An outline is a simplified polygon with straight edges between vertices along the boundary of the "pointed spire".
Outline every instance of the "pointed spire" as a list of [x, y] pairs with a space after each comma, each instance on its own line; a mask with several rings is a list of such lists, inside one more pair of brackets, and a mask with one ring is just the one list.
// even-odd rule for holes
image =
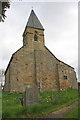
[[44, 29], [36, 15], [33, 9], [32, 10], [28, 20], [26, 28], [27, 27], [37, 28], [40, 29]]

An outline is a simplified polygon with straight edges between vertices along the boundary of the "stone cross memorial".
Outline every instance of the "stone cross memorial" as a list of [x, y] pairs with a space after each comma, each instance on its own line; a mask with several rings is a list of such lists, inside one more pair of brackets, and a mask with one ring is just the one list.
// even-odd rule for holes
[[25, 92], [25, 96], [23, 100], [23, 106], [33, 105], [38, 103], [39, 91], [36, 85], [27, 85], [26, 88]]

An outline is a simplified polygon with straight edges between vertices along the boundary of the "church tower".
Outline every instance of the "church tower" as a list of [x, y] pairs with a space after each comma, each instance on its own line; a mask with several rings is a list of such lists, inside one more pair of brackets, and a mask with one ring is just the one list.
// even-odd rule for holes
[[36, 15], [34, 11], [32, 10], [30, 15], [26, 26], [23, 34], [23, 46], [30, 47], [33, 49], [43, 49], [44, 43], [44, 29], [42, 25]]

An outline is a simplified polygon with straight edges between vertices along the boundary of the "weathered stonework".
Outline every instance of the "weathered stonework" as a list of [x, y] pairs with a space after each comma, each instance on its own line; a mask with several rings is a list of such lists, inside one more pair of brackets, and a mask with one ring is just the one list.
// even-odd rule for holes
[[[69, 88], [73, 88], [77, 89], [78, 88], [77, 85], [76, 74], [73, 67], [72, 67], [57, 59], [48, 49], [45, 45], [44, 40], [44, 29], [40, 29], [26, 26], [23, 36], [23, 46], [17, 51], [13, 54], [11, 59], [5, 72], [5, 76], [6, 80], [5, 82], [4, 91], [17, 92], [24, 92], [27, 85], [34, 84], [36, 84], [38, 87], [40, 91], [50, 91], [63, 90]], [[36, 42], [34, 39], [35, 33], [37, 34], [38, 39]]]

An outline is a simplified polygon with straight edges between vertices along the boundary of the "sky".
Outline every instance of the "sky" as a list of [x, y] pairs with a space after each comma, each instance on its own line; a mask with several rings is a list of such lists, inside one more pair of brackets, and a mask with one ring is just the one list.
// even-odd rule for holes
[[23, 39], [22, 35], [24, 31], [26, 25], [31, 11], [33, 6], [33, 8], [36, 14], [39, 19], [45, 30], [44, 35], [45, 33], [45, 44], [54, 55], [60, 60], [70, 65], [75, 68], [76, 73], [78, 74], [78, 3], [76, 2], [32, 2], [12, 2], [10, 7], [11, 8], [7, 10], [6, 14], [7, 18], [6, 18], [4, 23], [0, 22], [0, 62], [0, 69], [6, 69], [7, 66], [11, 57], [11, 55], [23, 45]]

